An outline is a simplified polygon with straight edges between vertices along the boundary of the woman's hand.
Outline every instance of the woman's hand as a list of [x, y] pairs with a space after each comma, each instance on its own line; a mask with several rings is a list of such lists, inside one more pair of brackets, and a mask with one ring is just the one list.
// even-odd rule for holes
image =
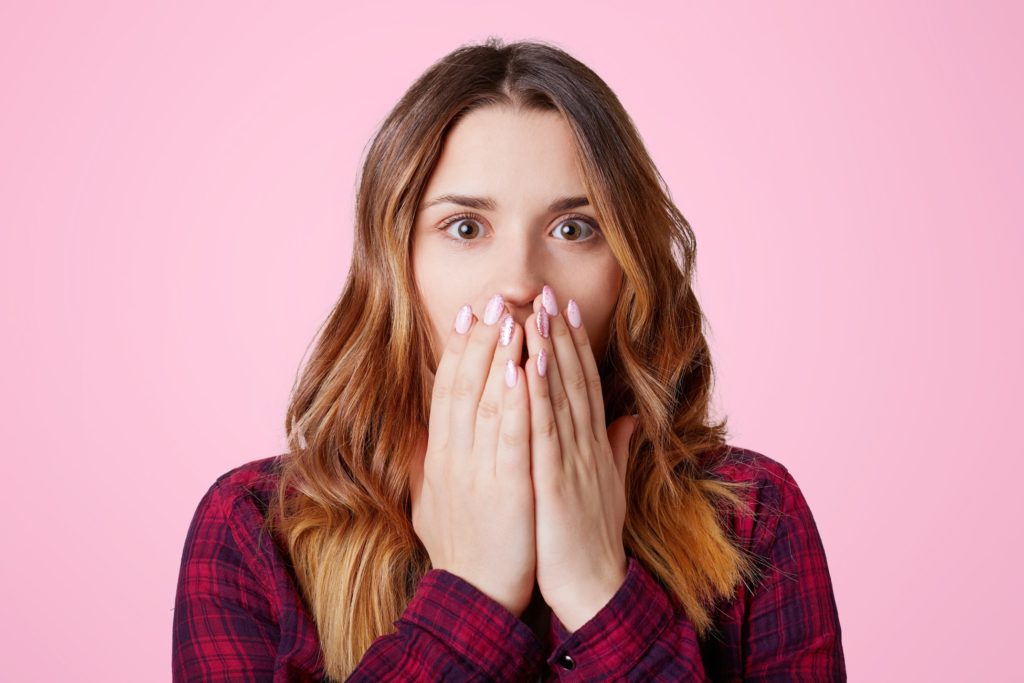
[[525, 326], [530, 356], [526, 366], [530, 398], [532, 475], [536, 516], [537, 583], [546, 602], [567, 629], [574, 631], [591, 619], [620, 588], [626, 576], [627, 562], [622, 536], [626, 510], [625, 479], [629, 440], [635, 426], [634, 416], [621, 417], [606, 429], [601, 379], [577, 303], [571, 300], [561, 316], [553, 292], [546, 286]]
[[410, 468], [410, 489], [413, 527], [429, 554], [433, 567], [458, 575], [519, 617], [529, 604], [534, 588], [536, 556], [535, 549], [533, 492], [530, 477], [529, 400], [524, 372], [519, 366], [523, 343], [523, 328], [513, 321], [499, 295], [490, 301], [482, 323], [467, 309], [452, 327], [434, 381], [428, 431]]

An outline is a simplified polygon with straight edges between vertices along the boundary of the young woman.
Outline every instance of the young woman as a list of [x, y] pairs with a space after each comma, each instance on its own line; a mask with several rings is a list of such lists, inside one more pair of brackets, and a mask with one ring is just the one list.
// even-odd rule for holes
[[822, 542], [802, 492], [784, 465], [762, 454], [726, 444], [726, 424], [708, 418], [713, 376], [701, 309], [691, 288], [696, 242], [617, 98], [593, 71], [552, 45], [491, 40], [446, 55], [414, 83], [381, 126], [365, 160], [356, 206], [355, 249], [347, 283], [295, 388], [286, 421], [290, 452], [241, 465], [219, 477], [199, 503], [185, 542], [174, 615], [173, 670], [175, 680], [530, 681], [846, 680], [840, 626]]

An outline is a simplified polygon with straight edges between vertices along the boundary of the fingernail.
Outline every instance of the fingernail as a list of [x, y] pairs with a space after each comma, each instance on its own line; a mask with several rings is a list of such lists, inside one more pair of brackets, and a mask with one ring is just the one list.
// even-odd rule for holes
[[538, 312], [536, 318], [536, 324], [539, 334], [544, 338], [549, 338], [550, 330], [550, 323], [547, 311], [542, 307]]
[[455, 323], [456, 331], [460, 334], [465, 334], [469, 329], [472, 318], [472, 310], [470, 304], [464, 304], [459, 311]]
[[503, 297], [499, 294], [495, 294], [489, 301], [486, 307], [484, 315], [484, 322], [488, 325], [493, 325], [498, 319], [503, 309], [504, 305]]
[[551, 287], [545, 284], [542, 290], [542, 305], [550, 316], [558, 316], [558, 308], [556, 299], [553, 291]]
[[507, 314], [503, 317], [499, 333], [499, 340], [502, 346], [506, 346], [510, 343], [514, 329], [514, 318], [509, 314]]
[[582, 325], [582, 321], [578, 305], [574, 299], [570, 299], [567, 308], [567, 316], [570, 323], [573, 327], [578, 328]]
[[511, 388], [515, 387], [518, 377], [518, 367], [512, 359], [507, 359], [505, 377], [507, 386]]
[[539, 376], [546, 376], [547, 362], [547, 355], [544, 349], [540, 349], [537, 359], [537, 363], [536, 365]]

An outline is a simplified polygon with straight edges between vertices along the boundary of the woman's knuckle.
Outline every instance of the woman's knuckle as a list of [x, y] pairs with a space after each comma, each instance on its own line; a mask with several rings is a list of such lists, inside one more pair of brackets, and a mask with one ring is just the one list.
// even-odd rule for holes
[[542, 438], [549, 439], [554, 438], [557, 433], [557, 426], [554, 419], [547, 419], [538, 426], [537, 431]]
[[488, 399], [483, 399], [478, 403], [477, 416], [480, 419], [489, 420], [497, 417], [500, 411], [498, 404]]
[[435, 382], [433, 390], [433, 396], [435, 401], [442, 401], [450, 397], [452, 393], [452, 384], [445, 382]]
[[512, 448], [518, 448], [524, 445], [527, 441], [526, 436], [520, 432], [510, 431], [502, 431], [500, 435], [501, 442], [505, 445]]
[[550, 398], [553, 409], [557, 412], [562, 410], [568, 407], [568, 396], [563, 392], [556, 392], [551, 394]]
[[577, 373], [572, 376], [571, 383], [571, 387], [575, 390], [580, 391], [584, 391], [588, 388], [588, 383], [587, 379], [583, 373]]
[[451, 394], [453, 398], [461, 400], [470, 397], [474, 390], [474, 383], [469, 377], [460, 377], [456, 379], [451, 388]]

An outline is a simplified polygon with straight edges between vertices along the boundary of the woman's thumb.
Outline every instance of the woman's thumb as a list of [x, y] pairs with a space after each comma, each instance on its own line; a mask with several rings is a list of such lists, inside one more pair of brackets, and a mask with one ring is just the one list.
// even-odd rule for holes
[[608, 428], [608, 439], [612, 448], [615, 465], [622, 480], [625, 480], [628, 462], [630, 440], [638, 422], [638, 415], [634, 414], [620, 417], [614, 421]]
[[427, 434], [424, 430], [421, 431], [409, 465], [409, 480], [410, 500], [413, 510], [418, 506], [421, 495], [423, 480], [424, 463], [428, 444]]

